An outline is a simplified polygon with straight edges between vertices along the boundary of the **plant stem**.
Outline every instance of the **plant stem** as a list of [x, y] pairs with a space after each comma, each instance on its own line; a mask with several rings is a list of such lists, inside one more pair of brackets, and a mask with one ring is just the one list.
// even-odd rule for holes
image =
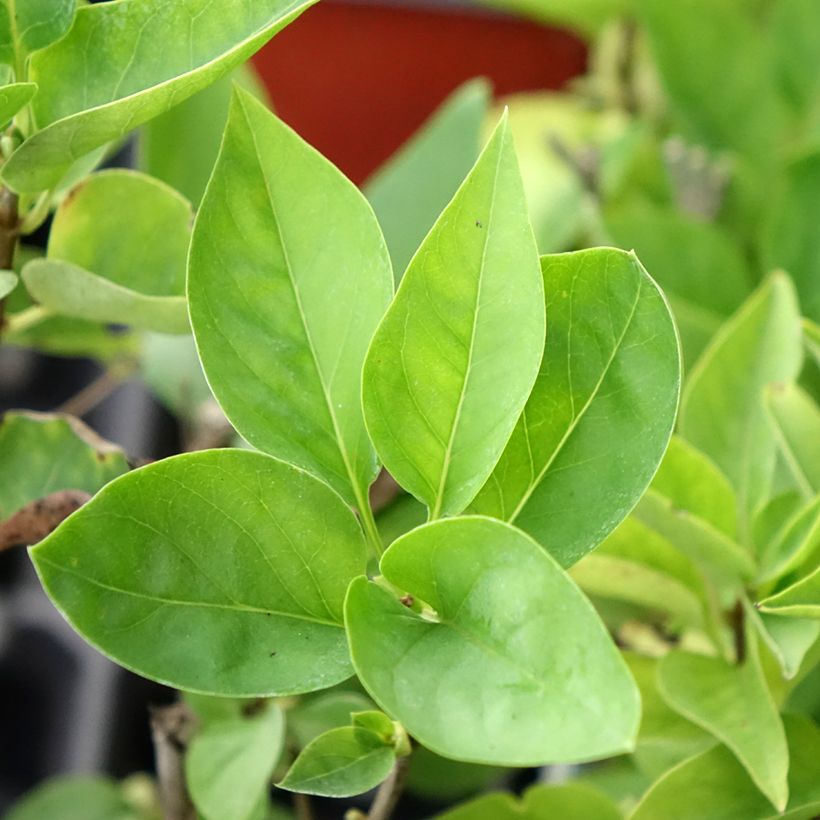
[[161, 806], [164, 820], [195, 820], [197, 814], [187, 790], [184, 771], [184, 757], [187, 746], [197, 726], [196, 716], [183, 701], [169, 706], [152, 709], [150, 720]]
[[383, 552], [381, 538], [378, 532], [373, 513], [368, 500], [359, 498], [357, 493], [358, 508], [360, 520], [368, 540], [373, 548], [376, 558], [380, 558]]
[[368, 815], [368, 820], [389, 820], [398, 802], [406, 782], [409, 770], [410, 756], [408, 755], [397, 759], [395, 766], [388, 777], [380, 786]]
[[118, 387], [122, 384], [123, 379], [120, 375], [116, 375], [110, 370], [106, 370], [100, 375], [57, 408], [57, 412], [65, 413], [79, 417], [83, 416], [105, 399]]
[[308, 795], [297, 792], [293, 794], [293, 802], [298, 820], [314, 820], [314, 816], [311, 801]]
[[4, 328], [10, 333], [22, 333], [52, 316], [52, 311], [42, 306], [35, 305], [9, 317]]
[[742, 600], [739, 599], [732, 610], [730, 615], [734, 638], [736, 663], [739, 665], [744, 662], [746, 654], [745, 615]]

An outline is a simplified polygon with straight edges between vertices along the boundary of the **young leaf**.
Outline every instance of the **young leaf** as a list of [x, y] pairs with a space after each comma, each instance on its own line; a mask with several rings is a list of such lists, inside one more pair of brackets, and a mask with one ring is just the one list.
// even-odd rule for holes
[[0, 299], [2, 299], [9, 295], [16, 287], [19, 280], [17, 275], [14, 271], [0, 270]]
[[342, 174], [246, 92], [236, 90], [221, 152], [196, 221], [189, 260], [188, 292], [192, 324], [204, 370], [219, 403], [240, 434], [258, 448], [292, 462], [324, 478], [351, 504], [366, 505], [366, 489], [377, 473], [376, 459], [365, 430], [361, 406], [361, 366], [371, 337], [392, 295], [392, 276], [387, 251], [374, 216], [362, 195]]
[[780, 450], [799, 488], [806, 498], [810, 499], [820, 492], [820, 410], [808, 394], [794, 383], [783, 384], [777, 383], [769, 386], [765, 393], [765, 405], [775, 432]]
[[542, 354], [545, 322], [541, 278], [512, 139], [505, 114], [471, 172], [410, 263], [395, 298], [373, 338], [364, 366], [364, 411], [369, 433], [387, 469], [405, 489], [427, 504], [434, 518], [463, 511], [494, 468], [532, 387]]
[[706, 751], [669, 770], [648, 791], [629, 820], [703, 820], [705, 806], [709, 811], [711, 820], [777, 820], [782, 817], [791, 820], [804, 820], [815, 815], [820, 808], [820, 781], [817, 777], [817, 762], [820, 757], [820, 731], [807, 718], [787, 715], [784, 719], [791, 763], [789, 769], [789, 801], [784, 815], [775, 812], [730, 750], [722, 746]]
[[427, 123], [383, 166], [365, 184], [364, 191], [376, 214], [389, 247], [396, 281], [400, 280], [412, 256], [475, 162], [479, 154], [481, 130], [489, 102], [490, 88], [486, 80], [476, 79], [464, 84], [449, 97]]
[[115, 783], [105, 778], [86, 776], [71, 776], [51, 779], [25, 796], [4, 815], [5, 820], [85, 820], [140, 820], [139, 815], [126, 801]]
[[785, 589], [761, 601], [758, 607], [763, 611], [798, 618], [820, 618], [820, 565], [813, 572]]
[[566, 568], [599, 544], [624, 518], [642, 494], [660, 462], [674, 425], [680, 384], [680, 354], [672, 318], [663, 297], [635, 256], [612, 248], [542, 257], [550, 329], [538, 379], [512, 436], [494, 472], [469, 509], [511, 522], [533, 536]]
[[747, 615], [754, 625], [763, 642], [779, 663], [784, 677], [788, 680], [794, 679], [800, 670], [803, 660], [820, 635], [820, 620], [782, 617], [776, 614], [759, 613], [751, 606], [747, 608]]
[[642, 709], [641, 725], [634, 756], [641, 769], [654, 778], [685, 759], [714, 745], [713, 737], [697, 725], [682, 717], [667, 705], [658, 690], [657, 679], [658, 660], [638, 655], [631, 652], [625, 652], [624, 657], [640, 689]]
[[630, 518], [621, 524], [595, 552], [586, 556], [571, 568], [570, 575], [586, 594], [603, 598], [626, 601], [651, 610], [669, 613], [678, 623], [697, 627], [703, 624], [702, 584], [693, 565], [665, 540], [634, 519]]
[[28, 291], [38, 303], [63, 316], [100, 322], [124, 324], [165, 333], [182, 334], [189, 332], [187, 305], [184, 297], [147, 295], [123, 286], [67, 262], [49, 259], [34, 259], [23, 268], [22, 277]]
[[201, 90], [237, 66], [311, 5], [316, 0], [224, 0], [217, 4], [204, 0], [170, 4], [164, 0], [124, 0], [80, 7], [68, 36], [32, 58], [30, 78], [43, 84], [32, 106], [40, 131], [23, 143], [3, 167], [3, 179], [16, 191], [36, 191], [53, 186], [77, 159], [107, 142], [121, 138], [124, 134]]
[[379, 785], [390, 773], [395, 761], [394, 749], [375, 733], [360, 727], [341, 727], [329, 731], [316, 738], [302, 750], [283, 780], [277, 784], [278, 788], [300, 793], [330, 797], [348, 797], [363, 793]]
[[166, 184], [138, 172], [121, 168], [95, 173], [73, 188], [57, 209], [49, 235], [48, 258], [68, 262], [115, 283], [148, 296], [180, 296], [184, 294], [185, 271], [193, 214], [190, 203]]
[[685, 717], [715, 735], [733, 751], [757, 785], [778, 811], [782, 811], [788, 800], [787, 774], [789, 767], [789, 756], [783, 727], [762, 672], [756, 646], [756, 636], [750, 632], [751, 639], [747, 658], [735, 666], [721, 659], [676, 651], [663, 658], [658, 669], [658, 683], [661, 694], [671, 707]]
[[76, 0], [0, 0], [0, 61], [12, 64], [22, 59], [25, 54], [44, 48], [64, 36], [71, 26], [75, 14]]
[[556, 785], [539, 785], [528, 788], [520, 799], [506, 793], [496, 793], [483, 796], [436, 816], [435, 820], [542, 820], [546, 818], [565, 818], [575, 820], [621, 820], [622, 814], [611, 800], [590, 786], [573, 783]]
[[331, 729], [350, 725], [352, 713], [373, 709], [373, 704], [368, 698], [355, 692], [329, 692], [315, 697], [303, 703], [298, 704], [288, 712], [288, 731], [293, 734], [300, 747], [306, 746], [317, 737]]
[[190, 691], [235, 696], [267, 696], [309, 691], [333, 685], [351, 675], [341, 611], [346, 585], [366, 566], [362, 531], [348, 507], [325, 484], [289, 465], [251, 451], [216, 450], [182, 455], [136, 470], [111, 485], [29, 553], [47, 592], [72, 625], [93, 645], [137, 673]]
[[762, 581], [780, 577], [797, 570], [811, 559], [820, 543], [820, 495], [801, 506], [787, 519], [781, 531], [763, 547], [761, 554], [759, 577]]
[[632, 747], [639, 718], [639, 698], [634, 684], [593, 608], [551, 557], [525, 534], [504, 523], [481, 517], [463, 517], [435, 522], [412, 531], [395, 542], [382, 557], [381, 570], [388, 581], [433, 609], [435, 614], [417, 614], [380, 585], [361, 577], [352, 582], [344, 608], [353, 662], [362, 683], [379, 705], [424, 745], [443, 756], [472, 762], [519, 765], [586, 760], [620, 753]]
[[185, 756], [185, 778], [193, 803], [205, 820], [250, 820], [267, 792], [269, 782], [284, 745], [285, 723], [282, 712], [276, 704], [268, 703], [260, 713], [250, 717], [215, 721], [200, 731], [194, 738]]
[[0, 522], [30, 502], [60, 490], [71, 489], [94, 493], [111, 480], [128, 471], [128, 464], [121, 450], [98, 436], [81, 422], [69, 416], [8, 411], [0, 422], [0, 475], [7, 477], [0, 486]]
[[765, 416], [762, 400], [762, 389], [772, 381], [792, 381], [800, 371], [802, 356], [799, 313], [793, 286], [783, 273], [771, 275], [718, 333], [691, 374], [684, 395], [681, 413], [681, 431], [684, 437], [713, 459], [734, 485], [737, 492], [741, 518], [740, 536], [743, 542], [750, 541], [749, 517], [770, 493], [776, 457], [776, 443]]
[[6, 124], [26, 105], [31, 101], [37, 91], [38, 86], [34, 83], [14, 83], [0, 87], [0, 125]]

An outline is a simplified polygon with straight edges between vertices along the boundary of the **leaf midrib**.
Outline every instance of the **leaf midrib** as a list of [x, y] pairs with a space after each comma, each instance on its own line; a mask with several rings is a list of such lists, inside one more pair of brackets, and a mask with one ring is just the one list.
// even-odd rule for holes
[[215, 603], [200, 601], [187, 601], [152, 595], [146, 593], [125, 589], [94, 579], [41, 555], [37, 555], [36, 559], [39, 563], [48, 565], [57, 570], [76, 577], [89, 584], [108, 591], [164, 605], [209, 609], [226, 610], [254, 614], [271, 615], [309, 622], [322, 626], [328, 626], [340, 629], [345, 629], [342, 624], [310, 616], [268, 608], [256, 607], [244, 604]]
[[277, 210], [269, 181], [265, 173], [256, 133], [251, 125], [244, 99], [240, 95], [238, 98], [252, 142], [276, 229], [278, 239], [283, 253], [288, 279], [300, 317], [307, 344], [322, 392], [338, 449], [357, 504], [362, 510], [365, 503], [357, 478], [353, 470], [341, 432], [330, 395], [318, 359], [299, 291], [295, 279], [287, 248], [277, 214]]
[[495, 206], [497, 185], [507, 137], [505, 132], [498, 150], [498, 156], [493, 178], [492, 193], [480, 264], [470, 341], [468, 349], [468, 357], [464, 372], [464, 376], [453, 422], [444, 456], [440, 481], [434, 507], [432, 511], [430, 520], [434, 520], [440, 516], [446, 484], [452, 459], [452, 451], [460, 420], [470, 378], [480, 308], [483, 283], [486, 266], [486, 258], [492, 226]]
[[625, 338], [631, 327], [641, 296], [644, 284], [642, 276], [638, 272], [638, 286], [633, 304], [622, 331], [613, 346], [612, 352], [603, 369], [599, 378], [580, 412], [575, 416], [543, 467], [535, 478], [530, 484], [512, 513], [506, 520], [510, 523], [514, 522], [526, 505], [533, 493], [541, 483], [584, 417], [586, 412], [597, 397], [603, 383], [607, 376], [614, 361], [621, 349]]

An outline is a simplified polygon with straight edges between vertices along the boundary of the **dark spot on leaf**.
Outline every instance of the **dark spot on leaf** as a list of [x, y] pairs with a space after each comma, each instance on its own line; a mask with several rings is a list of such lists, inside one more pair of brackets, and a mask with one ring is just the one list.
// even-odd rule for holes
[[476, 220], [475, 225], [477, 226], [475, 227], [481, 228], [483, 227], [482, 223], [480, 220]]
[[414, 603], [414, 598], [411, 594], [406, 594], [399, 599], [402, 604], [407, 607], [412, 607]]

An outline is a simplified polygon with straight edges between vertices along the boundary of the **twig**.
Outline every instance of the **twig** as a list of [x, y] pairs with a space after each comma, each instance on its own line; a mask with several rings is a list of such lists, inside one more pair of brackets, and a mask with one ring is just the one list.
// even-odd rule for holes
[[410, 756], [404, 756], [397, 759], [396, 763], [387, 779], [380, 786], [370, 810], [367, 816], [368, 820], [389, 820], [397, 804], [405, 785], [409, 771]]
[[115, 374], [110, 370], [106, 370], [91, 382], [58, 407], [57, 412], [66, 413], [78, 417], [82, 417], [113, 393], [123, 382], [123, 375]]
[[293, 794], [293, 802], [298, 820], [314, 820], [314, 817], [312, 804], [308, 795], [297, 792]]
[[[14, 256], [19, 234], [18, 196], [3, 186], [0, 190], [0, 269], [9, 270], [13, 267]], [[5, 317], [5, 297], [0, 302], [0, 332], [3, 328]]]
[[730, 617], [734, 637], [735, 649], [735, 655], [737, 664], [741, 664], [745, 661], [746, 653], [745, 616], [742, 600], [738, 600], [731, 612]]
[[154, 747], [160, 800], [164, 820], [196, 820], [197, 814], [187, 790], [184, 769], [184, 757], [187, 746], [197, 727], [197, 717], [183, 701], [169, 706], [150, 708], [150, 722]]

